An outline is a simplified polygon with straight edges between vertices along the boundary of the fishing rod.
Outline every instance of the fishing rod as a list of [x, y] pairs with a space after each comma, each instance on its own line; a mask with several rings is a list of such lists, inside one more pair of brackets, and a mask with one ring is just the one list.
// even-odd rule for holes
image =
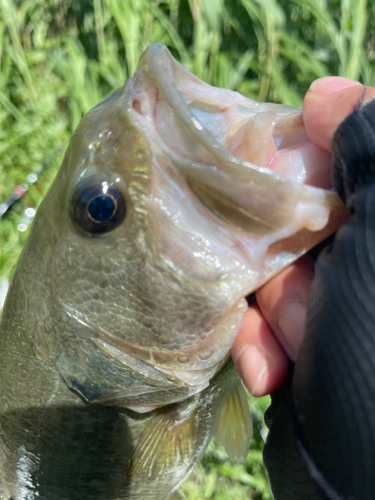
[[[53, 162], [65, 147], [66, 143], [64, 141], [64, 144], [58, 147], [51, 156], [42, 162], [40, 169], [27, 175], [25, 182], [15, 186], [10, 196], [0, 203], [0, 221], [15, 203], [25, 195], [31, 185], [35, 184], [39, 178]], [[21, 231], [25, 231], [27, 228], [36, 212], [35, 208], [28, 208], [25, 210], [26, 220], [17, 228]]]

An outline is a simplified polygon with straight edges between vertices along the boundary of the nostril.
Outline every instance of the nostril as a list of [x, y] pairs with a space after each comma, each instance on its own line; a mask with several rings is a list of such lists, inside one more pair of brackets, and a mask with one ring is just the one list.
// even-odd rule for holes
[[141, 115], [143, 114], [142, 111], [141, 107], [141, 103], [138, 99], [134, 99], [133, 102], [133, 107], [136, 112]]

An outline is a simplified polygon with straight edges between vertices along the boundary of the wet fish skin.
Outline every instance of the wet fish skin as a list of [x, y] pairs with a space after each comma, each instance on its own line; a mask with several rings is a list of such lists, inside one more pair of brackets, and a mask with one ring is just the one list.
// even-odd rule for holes
[[[0, 500], [19, 500], [44, 497], [48, 500], [96, 499], [164, 500], [190, 472], [214, 432], [231, 448], [228, 436], [220, 432], [221, 415], [229, 411], [231, 423], [246, 436], [233, 444], [231, 453], [241, 459], [250, 436], [250, 426], [237, 376], [227, 354], [241, 324], [246, 307], [245, 296], [331, 232], [347, 217], [333, 193], [303, 186], [302, 181], [310, 175], [305, 166], [313, 155], [323, 161], [324, 154], [311, 148], [302, 128], [300, 111], [293, 108], [249, 102], [237, 94], [207, 86], [174, 62], [166, 49], [157, 44], [147, 50], [134, 77], [102, 103], [95, 107], [82, 121], [73, 136], [60, 171], [37, 214], [11, 284], [0, 324]], [[126, 212], [124, 220], [110, 231], [96, 235], [81, 227], [76, 211], [86, 191], [105, 188], [115, 191]], [[299, 156], [301, 169], [289, 175], [284, 168]], [[246, 138], [257, 133], [262, 147], [255, 147]], [[239, 415], [230, 413], [232, 407], [240, 408]], [[92, 224], [86, 212], [84, 224]], [[252, 159], [264, 164], [257, 168]]]
[[[10, 500], [42, 498], [48, 499], [75, 500], [85, 498], [89, 500], [126, 499], [141, 499], [150, 500], [167, 498], [174, 487], [183, 480], [202, 455], [213, 433], [217, 418], [228, 395], [239, 382], [233, 364], [229, 361], [210, 387], [183, 402], [143, 414], [138, 414], [129, 410], [84, 403], [72, 393], [67, 392], [65, 382], [55, 377], [53, 389], [49, 383], [54, 373], [44, 370], [46, 377], [45, 392], [51, 396], [48, 404], [38, 406], [36, 397], [33, 405], [13, 408], [0, 415], [1, 443], [0, 499]], [[29, 382], [28, 387], [30, 400], [37, 392]], [[150, 446], [154, 453], [142, 455]], [[27, 375], [35, 376], [36, 370]]]

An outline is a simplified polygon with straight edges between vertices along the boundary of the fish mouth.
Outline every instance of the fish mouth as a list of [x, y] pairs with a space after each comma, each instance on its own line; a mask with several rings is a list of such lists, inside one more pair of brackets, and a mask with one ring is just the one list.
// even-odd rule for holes
[[[286, 168], [280, 168], [280, 164], [301, 162], [301, 151], [312, 147], [304, 130], [301, 110], [290, 106], [258, 103], [231, 91], [212, 87], [193, 75], [176, 61], [165, 46], [160, 43], [154, 43], [142, 55], [137, 72], [124, 88], [130, 95], [134, 123], [147, 134], [153, 149], [167, 156], [186, 180], [191, 190], [214, 214], [239, 231], [261, 234], [273, 232], [289, 223], [296, 211], [306, 212], [302, 226], [313, 232], [321, 230], [329, 223], [330, 211], [344, 210], [344, 206], [337, 194], [318, 185], [304, 185], [309, 181], [305, 166], [288, 172]], [[253, 134], [249, 141], [245, 134]]]
[[[301, 109], [280, 104], [258, 103], [235, 92], [210, 86], [192, 74], [176, 61], [165, 46], [156, 42], [142, 54], [137, 71], [124, 87], [130, 118], [134, 125], [148, 140], [153, 158], [153, 190], [148, 196], [148, 213], [155, 235], [163, 218], [170, 214], [169, 226], [183, 227], [179, 234], [181, 240], [185, 239], [185, 246], [191, 243], [191, 234], [197, 234], [190, 221], [177, 214], [199, 212], [193, 223], [200, 226], [200, 235], [205, 241], [205, 234], [212, 226], [220, 238], [211, 232], [211, 241], [217, 240], [216, 248], [227, 244], [228, 252], [240, 255], [245, 267], [255, 272], [255, 277], [242, 287], [243, 296], [252, 292], [281, 270], [331, 234], [347, 219], [349, 214], [339, 197], [332, 189], [330, 174], [331, 156], [311, 143], [305, 132]], [[222, 278], [229, 266], [207, 265], [196, 271], [197, 259], [190, 257], [182, 247], [176, 252], [169, 250], [170, 242], [164, 240], [157, 250], [177, 269], [180, 265], [187, 276], [204, 281]], [[165, 189], [165, 185], [174, 183], [179, 186], [174, 191]], [[176, 209], [163, 201], [173, 197]], [[162, 215], [151, 222], [152, 214], [163, 211]], [[181, 199], [190, 197], [190, 204], [182, 204]], [[185, 258], [187, 265], [181, 264], [180, 253]], [[161, 240], [159, 234], [154, 240]]]

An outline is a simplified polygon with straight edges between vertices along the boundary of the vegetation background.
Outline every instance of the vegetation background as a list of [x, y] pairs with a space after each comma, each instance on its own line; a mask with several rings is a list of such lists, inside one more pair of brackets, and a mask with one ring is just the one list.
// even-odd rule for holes
[[[375, 86], [375, 0], [119, 0], [0, 0], [0, 204], [11, 195], [17, 185], [23, 183], [28, 192], [0, 221], [0, 288], [5, 285], [13, 270], [28, 233], [28, 227], [34, 212], [56, 173], [69, 138], [82, 116], [134, 73], [140, 54], [152, 42], [158, 40], [167, 45], [177, 59], [199, 77], [211, 84], [236, 90], [255, 100], [280, 102], [299, 106], [308, 87], [314, 79], [329, 75], [341, 75]], [[256, 400], [249, 398], [255, 429], [251, 450], [245, 464], [238, 465], [229, 460], [222, 448], [212, 443], [201, 464], [181, 488], [186, 499], [240, 500], [245, 499], [267, 500], [272, 498], [261, 456], [266, 430], [263, 423], [263, 412], [269, 403], [267, 398]]]

